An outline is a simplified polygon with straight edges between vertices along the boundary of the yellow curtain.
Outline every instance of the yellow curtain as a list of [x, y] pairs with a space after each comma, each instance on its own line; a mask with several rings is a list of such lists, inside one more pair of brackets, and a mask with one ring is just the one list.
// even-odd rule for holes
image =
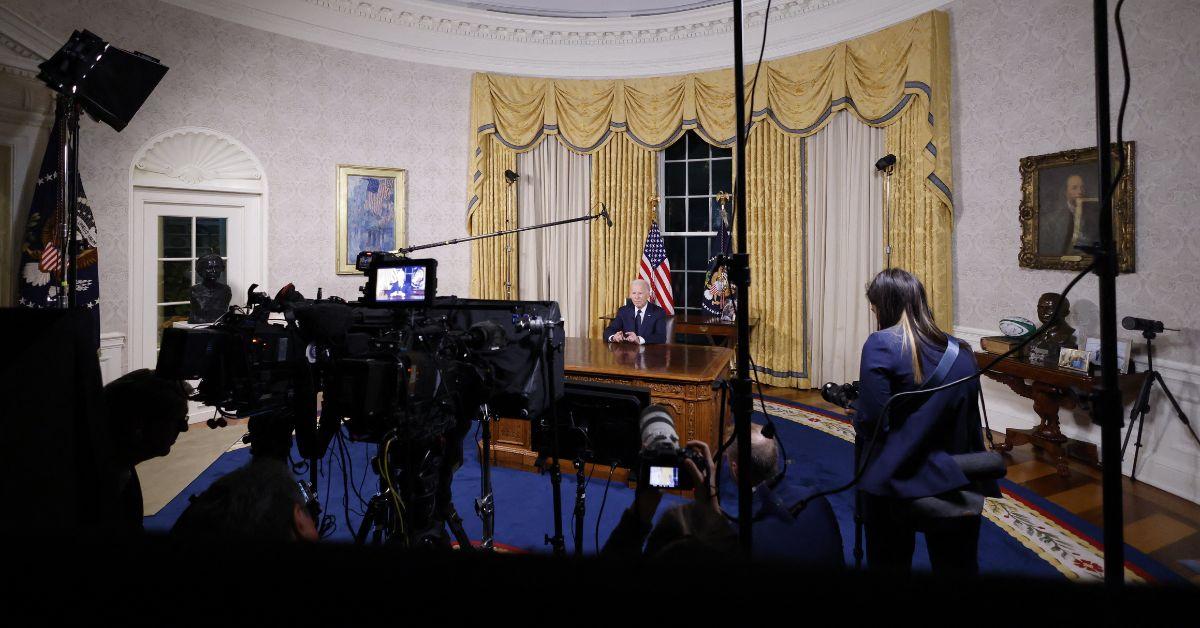
[[[754, 345], [761, 366], [784, 375], [767, 377], [768, 382], [797, 386], [806, 385], [806, 312], [786, 309], [803, 300], [802, 266], [774, 266], [766, 262], [802, 264], [803, 194], [798, 167], [787, 166], [802, 150], [802, 138], [822, 130], [835, 112], [846, 110], [872, 126], [887, 127], [887, 147], [900, 159], [893, 183], [893, 262], [915, 272], [924, 281], [940, 326], [952, 330], [952, 211], [949, 115], [949, 26], [946, 12], [933, 11], [848, 42], [764, 63], [755, 93], [746, 94], [755, 128], [749, 149], [762, 151], [758, 159], [748, 156], [750, 200], [748, 225], [753, 233], [759, 219], [772, 226], [751, 247], [757, 272], [751, 307], [761, 307]], [[651, 209], [645, 199], [654, 191], [655, 164], [651, 152], [665, 148], [691, 128], [712, 144], [732, 145], [734, 133], [733, 73], [732, 69], [673, 76], [609, 80], [559, 80], [480, 73], [473, 76], [471, 118], [472, 162], [468, 211], [468, 231], [478, 234], [503, 223], [502, 189], [496, 183], [515, 152], [529, 150], [551, 135], [576, 152], [594, 154], [592, 201], [605, 200], [617, 225], [606, 235], [593, 226], [591, 308], [594, 319], [620, 305], [639, 258]], [[502, 243], [475, 246], [472, 273], [472, 294], [494, 296], [503, 288], [505, 258]], [[771, 295], [773, 302], [759, 301], [758, 295]], [[747, 91], [754, 67], [746, 73]]]
[[600, 221], [591, 222], [590, 277], [590, 328], [592, 337], [600, 337], [604, 325], [600, 317], [615, 312], [628, 295], [629, 282], [636, 278], [645, 239], [652, 217], [656, 214], [649, 201], [657, 189], [657, 161], [653, 152], [636, 145], [622, 134], [593, 154], [591, 178], [591, 202], [597, 212], [600, 202], [607, 207], [614, 225], [610, 228]]
[[[473, 173], [473, 179], [484, 183], [478, 187], [480, 194], [474, 201], [469, 214], [467, 227], [469, 235], [479, 235], [517, 226], [516, 189], [508, 184], [503, 171], [516, 168], [516, 152], [503, 145], [497, 138], [489, 137], [480, 149], [481, 157], [477, 162], [481, 169]], [[515, 235], [473, 241], [471, 247], [470, 295], [475, 298], [502, 299], [515, 299], [517, 294], [517, 255]], [[512, 243], [512, 252], [505, 252], [505, 243]], [[505, 281], [511, 281], [511, 291], [506, 291]]]
[[917, 276], [925, 286], [936, 321], [943, 330], [953, 332], [953, 286], [952, 251], [953, 208], [926, 175], [926, 166], [933, 157], [927, 149], [916, 149], [915, 137], [927, 135], [926, 113], [917, 106], [908, 106], [899, 117], [901, 121], [886, 128], [886, 149], [897, 156], [897, 164], [889, 201], [893, 219], [890, 231], [892, 248], [891, 266], [905, 269]]
[[757, 124], [750, 132], [747, 144], [747, 245], [752, 267], [752, 284], [749, 307], [751, 318], [759, 319], [751, 340], [751, 350], [758, 368], [760, 380], [765, 384], [809, 388], [808, 371], [807, 308], [805, 303], [806, 247], [806, 211], [801, 178], [803, 139], [798, 136], [784, 133], [773, 125]]

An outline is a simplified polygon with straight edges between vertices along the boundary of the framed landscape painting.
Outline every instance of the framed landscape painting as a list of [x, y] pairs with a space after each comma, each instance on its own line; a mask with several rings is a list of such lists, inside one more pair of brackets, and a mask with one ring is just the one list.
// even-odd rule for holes
[[337, 170], [337, 219], [336, 274], [359, 274], [354, 265], [360, 251], [389, 251], [406, 245], [406, 170], [400, 169], [347, 165], [338, 165]]

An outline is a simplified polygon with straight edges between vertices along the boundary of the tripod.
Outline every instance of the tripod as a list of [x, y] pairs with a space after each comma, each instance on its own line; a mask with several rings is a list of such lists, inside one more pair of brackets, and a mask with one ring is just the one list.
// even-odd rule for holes
[[1142, 437], [1145, 418], [1150, 409], [1149, 397], [1156, 381], [1172, 405], [1177, 416], [1200, 446], [1200, 439], [1188, 418], [1181, 408], [1159, 372], [1154, 370], [1152, 342], [1158, 333], [1151, 330], [1143, 330], [1142, 336], [1146, 339], [1147, 355], [1147, 372], [1136, 400], [1132, 407], [1129, 418], [1129, 426], [1124, 439], [1121, 450], [1121, 459], [1124, 460], [1125, 453], [1136, 422], [1137, 426], [1137, 435], [1135, 443], [1135, 454], [1130, 473], [1130, 481], [1136, 481], [1136, 470], [1142, 444]]
[[495, 510], [494, 496], [491, 479], [491, 423], [500, 418], [484, 403], [481, 407], [481, 430], [482, 436], [480, 497], [475, 500], [475, 509], [482, 522], [483, 531], [480, 549], [487, 550], [494, 550], [494, 532]]

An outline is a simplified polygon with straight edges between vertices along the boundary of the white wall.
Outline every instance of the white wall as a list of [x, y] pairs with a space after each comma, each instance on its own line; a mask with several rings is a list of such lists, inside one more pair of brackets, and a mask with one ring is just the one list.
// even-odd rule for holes
[[[1091, 4], [1085, 0], [958, 0], [946, 7], [951, 17], [953, 90], [952, 131], [955, 154], [956, 246], [956, 324], [964, 338], [995, 333], [999, 317], [1014, 314], [1035, 319], [1035, 302], [1042, 292], [1058, 291], [1071, 279], [1071, 272], [1018, 269], [1020, 180], [1018, 162], [1021, 157], [1095, 145], [1094, 83]], [[1118, 315], [1159, 319], [1184, 331], [1162, 335], [1156, 346], [1156, 364], [1196, 424], [1200, 422], [1200, 251], [1195, 244], [1200, 238], [1200, 179], [1192, 162], [1200, 137], [1195, 105], [1200, 96], [1200, 4], [1190, 0], [1128, 2], [1123, 11], [1133, 80], [1124, 137], [1137, 143], [1135, 214], [1137, 273], [1118, 278]], [[1154, 396], [1155, 411], [1146, 424], [1148, 448], [1144, 450], [1138, 473], [1142, 480], [1200, 502], [1200, 449], [1167, 407], [1165, 398]], [[1036, 420], [1030, 404], [995, 383], [984, 387], [992, 398], [993, 428], [1031, 426]], [[1097, 284], [1094, 277], [1082, 281], [1073, 291], [1071, 323], [1085, 336], [1098, 336]], [[1064, 433], [1096, 443], [1100, 433], [1082, 413], [1062, 412]], [[1117, 110], [1122, 82], [1115, 34], [1110, 25], [1114, 117]], [[1121, 337], [1135, 340], [1135, 358], [1141, 357], [1141, 336], [1121, 330]]]
[[[87, 119], [83, 124], [80, 171], [100, 229], [101, 331], [110, 334], [127, 335], [129, 254], [128, 217], [130, 164], [136, 150], [155, 134], [183, 125], [218, 129], [239, 139], [262, 160], [269, 183], [269, 289], [291, 282], [309, 297], [321, 286], [327, 294], [356, 299], [359, 278], [334, 275], [335, 166], [342, 163], [404, 168], [408, 170], [408, 238], [412, 244], [464, 236], [470, 72], [409, 63], [344, 51], [226, 22], [155, 0], [5, 0], [6, 8], [63, 42], [73, 29], [89, 29], [121, 48], [144, 51], [171, 68], [137, 116], [121, 134]], [[469, 250], [461, 245], [430, 252], [439, 262], [441, 292], [466, 294], [469, 283]], [[29, 207], [17, 207], [22, 217]]]

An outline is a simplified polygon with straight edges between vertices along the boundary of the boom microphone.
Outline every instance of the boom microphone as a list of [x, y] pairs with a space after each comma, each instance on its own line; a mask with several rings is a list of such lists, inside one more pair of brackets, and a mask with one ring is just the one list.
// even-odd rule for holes
[[604, 219], [606, 223], [608, 228], [613, 227], [613, 223], [610, 217], [605, 205], [601, 203], [602, 208], [600, 214]]
[[517, 173], [510, 169], [506, 169], [504, 175], [505, 178], [509, 184], [516, 182], [519, 178]]
[[1154, 320], [1127, 316], [1122, 319], [1122, 328], [1129, 330], [1156, 333], [1161, 333], [1166, 329], [1173, 331], [1178, 331], [1177, 329], [1165, 328], [1163, 322]]

